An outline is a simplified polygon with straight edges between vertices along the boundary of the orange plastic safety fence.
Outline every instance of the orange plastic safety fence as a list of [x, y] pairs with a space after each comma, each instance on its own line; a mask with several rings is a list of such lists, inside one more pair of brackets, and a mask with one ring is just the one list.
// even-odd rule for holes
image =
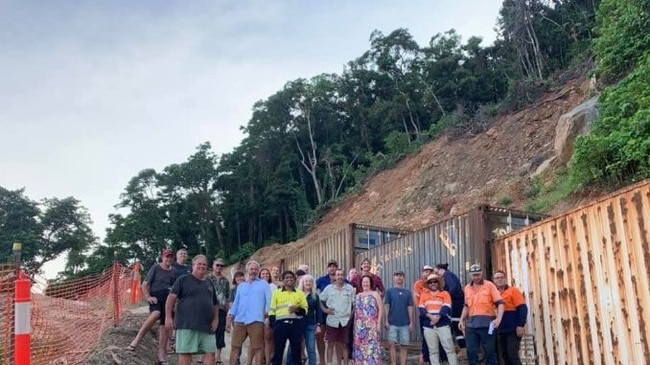
[[[116, 264], [102, 273], [64, 282], [40, 286], [45, 281], [37, 277], [32, 286], [32, 308], [31, 317], [32, 335], [31, 339], [32, 347], [31, 357], [33, 365], [48, 364], [83, 364], [85, 360], [96, 347], [103, 333], [107, 328], [118, 325], [123, 311], [130, 306], [131, 291], [133, 274], [131, 270]], [[3, 323], [3, 353], [1, 365], [13, 363], [13, 345], [11, 340], [13, 329], [11, 311], [13, 290], [10, 283], [5, 285], [9, 292], [6, 300], [3, 289], [1, 294], [2, 306], [0, 319]], [[0, 266], [0, 270], [9, 266]], [[4, 288], [0, 282], [0, 290]]]
[[0, 329], [2, 338], [1, 342], [2, 346], [0, 349], [0, 364], [9, 364], [13, 362], [13, 351], [8, 349], [13, 349], [13, 342], [14, 324], [13, 320], [14, 300], [14, 288], [15, 266], [12, 264], [0, 264]]

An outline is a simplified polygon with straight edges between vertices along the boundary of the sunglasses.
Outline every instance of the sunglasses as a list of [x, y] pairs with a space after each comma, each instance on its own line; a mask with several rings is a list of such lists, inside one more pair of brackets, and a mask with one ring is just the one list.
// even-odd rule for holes
[[214, 266], [219, 267], [224, 267], [224, 265], [222, 264], [214, 264]]
[[435, 283], [437, 284], [441, 283], [437, 280], [433, 280], [426, 282], [429, 284]]

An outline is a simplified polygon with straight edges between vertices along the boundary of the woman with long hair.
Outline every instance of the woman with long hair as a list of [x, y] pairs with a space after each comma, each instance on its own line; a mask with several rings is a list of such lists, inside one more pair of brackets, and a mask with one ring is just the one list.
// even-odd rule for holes
[[356, 297], [354, 317], [354, 341], [353, 360], [355, 365], [382, 365], [380, 327], [380, 321], [383, 317], [383, 303], [379, 294], [376, 290], [373, 278], [369, 275], [363, 275], [361, 279], [361, 286], [362, 290]]
[[[237, 286], [245, 280], [245, 275], [243, 271], [236, 271], [233, 276], [232, 286], [228, 300], [228, 306], [227, 311], [229, 311], [233, 304], [235, 298], [237, 287]], [[229, 332], [232, 330], [227, 326], [226, 327], [226, 331]], [[237, 359], [236, 365], [240, 365], [240, 359]]]
[[306, 273], [301, 279], [298, 286], [298, 289], [304, 292], [306, 296], [308, 305], [307, 313], [303, 319], [303, 331], [304, 341], [307, 351], [308, 365], [317, 365], [316, 348], [316, 334], [320, 334], [323, 329], [321, 327], [322, 315], [319, 296], [316, 290], [314, 277]]

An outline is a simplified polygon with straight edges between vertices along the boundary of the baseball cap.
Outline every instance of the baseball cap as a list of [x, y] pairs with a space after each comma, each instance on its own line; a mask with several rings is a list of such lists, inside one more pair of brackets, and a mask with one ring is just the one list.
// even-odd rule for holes
[[433, 267], [429, 265], [425, 265], [422, 267], [422, 271], [429, 270], [433, 271]]
[[332, 259], [328, 261], [327, 265], [328, 267], [332, 265], [336, 265], [334, 266], [338, 267], [338, 264], [336, 260]]
[[394, 276], [400, 275], [404, 276], [405, 275], [404, 271], [400, 270], [398, 270], [394, 272]]
[[472, 274], [480, 274], [482, 271], [480, 264], [474, 264], [470, 266], [469, 273]]
[[173, 257], [174, 255], [173, 250], [169, 249], [164, 249], [162, 253], [162, 257], [165, 257], [169, 256]]

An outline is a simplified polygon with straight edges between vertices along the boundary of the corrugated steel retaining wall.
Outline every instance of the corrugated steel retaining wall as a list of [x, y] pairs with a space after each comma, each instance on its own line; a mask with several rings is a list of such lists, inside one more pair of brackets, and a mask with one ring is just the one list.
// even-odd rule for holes
[[[468, 272], [469, 266], [475, 262], [486, 266], [486, 273], [491, 267], [491, 243], [494, 238], [541, 220], [546, 216], [488, 206], [480, 206], [464, 214], [447, 219], [385, 244], [356, 254], [355, 261], [357, 265], [366, 257], [371, 260], [372, 271], [380, 276], [386, 287], [393, 286], [393, 273], [398, 270], [405, 271], [405, 284], [410, 290], [415, 281], [419, 279], [423, 265], [435, 265], [439, 263], [449, 263], [449, 270], [457, 274], [464, 286], [470, 280]], [[411, 337], [415, 341], [421, 341], [421, 334], [415, 330]]]
[[300, 264], [306, 264], [310, 266], [310, 272], [317, 277], [326, 272], [327, 262], [331, 259], [337, 260], [341, 268], [350, 268], [353, 264], [353, 236], [353, 227], [350, 225], [338, 230], [329, 236], [318, 241], [306, 244], [303, 249], [295, 252], [289, 257], [284, 258], [282, 266], [284, 270], [296, 270]]
[[527, 299], [531, 313], [528, 329], [534, 336], [538, 365], [573, 364], [650, 364], [650, 181], [645, 181], [599, 201], [498, 239], [494, 247], [494, 266], [504, 268], [513, 285], [521, 289]]

